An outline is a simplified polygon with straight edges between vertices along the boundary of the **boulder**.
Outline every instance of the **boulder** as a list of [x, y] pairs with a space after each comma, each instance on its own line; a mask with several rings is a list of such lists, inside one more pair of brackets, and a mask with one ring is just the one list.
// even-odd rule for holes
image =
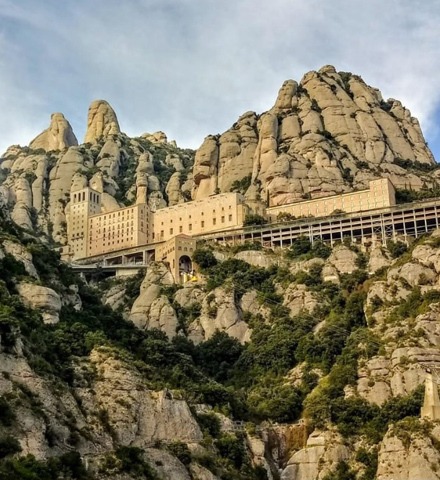
[[59, 313], [61, 309], [61, 301], [59, 295], [52, 289], [31, 283], [22, 282], [17, 285], [17, 289], [22, 300], [28, 306], [37, 310], [41, 313], [44, 323], [59, 323]]

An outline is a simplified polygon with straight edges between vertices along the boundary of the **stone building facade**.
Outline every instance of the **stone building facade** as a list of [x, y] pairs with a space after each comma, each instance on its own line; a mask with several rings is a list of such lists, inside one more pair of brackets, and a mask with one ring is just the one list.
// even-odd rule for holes
[[281, 214], [287, 214], [291, 218], [328, 216], [336, 211], [357, 212], [392, 206], [395, 202], [395, 189], [390, 181], [385, 178], [370, 182], [370, 189], [267, 208], [260, 202], [247, 203], [244, 197], [238, 193], [225, 193], [152, 211], [146, 203], [141, 203], [109, 212], [101, 213], [101, 193], [90, 188], [86, 188], [71, 192], [71, 202], [67, 225], [68, 233], [69, 258], [74, 259], [87, 258], [143, 245], [154, 245], [156, 250], [156, 259], [162, 258], [169, 262], [178, 278], [180, 274], [179, 266], [180, 256], [170, 255], [168, 241], [184, 243], [191, 237], [213, 232], [227, 231], [243, 226], [246, 216], [251, 213], [261, 215], [275, 223]]
[[267, 215], [271, 222], [277, 221], [280, 213], [284, 213], [296, 218], [313, 216], [314, 217], [324, 217], [340, 211], [348, 213], [364, 211], [395, 205], [395, 188], [387, 177], [382, 179], [370, 181], [368, 189], [310, 200], [271, 207], [267, 208]]
[[[231, 229], [242, 226], [246, 215], [255, 211], [255, 205], [251, 208], [246, 204], [243, 196], [237, 193], [226, 193], [217, 195], [201, 200], [184, 203], [169, 207], [159, 209], [153, 212], [146, 203], [141, 203], [109, 212], [101, 213], [101, 193], [90, 188], [71, 192], [72, 201], [67, 224], [69, 255], [71, 259], [85, 258], [142, 245], [166, 242], [179, 235], [187, 235], [194, 236], [215, 231]], [[264, 213], [264, 208], [261, 204], [259, 212]]]

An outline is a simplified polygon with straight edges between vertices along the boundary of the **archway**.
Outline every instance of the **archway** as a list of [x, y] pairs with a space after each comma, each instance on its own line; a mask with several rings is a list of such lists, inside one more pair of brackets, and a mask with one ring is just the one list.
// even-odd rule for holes
[[189, 256], [187, 255], [182, 255], [179, 259], [179, 273], [190, 273], [192, 269], [192, 262]]

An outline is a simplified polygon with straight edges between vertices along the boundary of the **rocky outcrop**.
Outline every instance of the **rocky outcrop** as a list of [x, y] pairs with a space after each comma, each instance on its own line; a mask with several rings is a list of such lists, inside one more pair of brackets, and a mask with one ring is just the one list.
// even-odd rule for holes
[[316, 295], [312, 292], [309, 291], [305, 285], [297, 284], [293, 283], [285, 290], [284, 296], [283, 305], [287, 307], [290, 311], [291, 315], [294, 316], [304, 312], [309, 314], [313, 313], [313, 312], [320, 302]]
[[334, 248], [331, 254], [326, 263], [334, 267], [338, 273], [346, 274], [345, 273], [349, 274], [358, 268], [356, 264], [357, 254], [344, 245], [339, 245]]
[[45, 323], [57, 323], [59, 320], [59, 313], [61, 309], [61, 301], [59, 295], [52, 289], [31, 283], [23, 282], [17, 286], [17, 289], [23, 302], [27, 305], [38, 310], [41, 314]]
[[377, 478], [388, 480], [396, 479], [403, 480], [417, 479], [438, 480], [440, 477], [439, 469], [440, 463], [440, 454], [437, 448], [433, 444], [433, 440], [438, 439], [438, 428], [437, 426], [431, 438], [422, 425], [414, 422], [413, 429], [416, 428], [416, 431], [411, 432], [405, 424], [400, 425], [390, 429], [384, 439], [380, 446], [378, 463]]
[[129, 318], [139, 329], [154, 328], [158, 328], [162, 330], [171, 338], [176, 335], [177, 321], [177, 317], [167, 297], [161, 294], [161, 285], [172, 285], [174, 281], [171, 273], [163, 263], [151, 263], [140, 289], [140, 294], [133, 304]]
[[348, 447], [344, 445], [341, 437], [328, 431], [319, 432], [315, 431], [309, 436], [306, 447], [298, 451], [291, 456], [281, 474], [281, 480], [306, 480], [322, 478], [332, 470], [339, 462], [349, 460], [351, 452]]
[[109, 421], [122, 445], [133, 445], [145, 448], [160, 440], [169, 441], [181, 441], [187, 443], [196, 443], [201, 441], [203, 437], [202, 433], [197, 423], [192, 416], [187, 403], [182, 400], [174, 399], [171, 391], [152, 392], [147, 389], [141, 375], [131, 368], [129, 363], [117, 359], [110, 350], [101, 349], [92, 352], [90, 359], [99, 373], [99, 377], [94, 385], [94, 392], [91, 397], [88, 395], [84, 397], [84, 406], [89, 410], [90, 402], [105, 405]]
[[17, 261], [21, 262], [24, 266], [26, 271], [30, 276], [38, 279], [38, 275], [35, 267], [32, 262], [32, 254], [22, 245], [18, 243], [13, 242], [9, 240], [5, 240], [2, 244], [5, 252], [11, 254]]
[[115, 112], [107, 102], [103, 100], [97, 100], [92, 102], [89, 108], [87, 123], [87, 129], [84, 140], [84, 143], [94, 143], [102, 137], [113, 135], [120, 133], [120, 130], [117, 118]]
[[242, 260], [254, 266], [264, 268], [268, 268], [273, 265], [277, 264], [277, 259], [266, 254], [262, 251], [254, 251], [250, 250], [248, 251], [243, 251], [236, 254], [235, 257], [237, 259]]
[[386, 176], [398, 187], [420, 189], [424, 180], [432, 184], [432, 179], [408, 172], [396, 163], [395, 158], [428, 164], [434, 164], [433, 157], [425, 141], [418, 122], [401, 103], [393, 99], [384, 101], [379, 91], [365, 84], [359, 76], [337, 71], [331, 66], [326, 66], [319, 70], [305, 74], [300, 84], [290, 79], [282, 85], [273, 108], [258, 118], [254, 112], [248, 112], [241, 116], [231, 129], [218, 136], [208, 136], [198, 151], [194, 167], [194, 185], [193, 198], [202, 198], [211, 194], [217, 189], [222, 192], [229, 191], [233, 182], [252, 174], [252, 184], [247, 194], [260, 194], [263, 199], [269, 196], [270, 205], [276, 205], [300, 200], [305, 196], [318, 197], [345, 192], [355, 188], [367, 188], [369, 180]]
[[242, 319], [242, 313], [240, 308], [236, 303], [234, 291], [228, 291], [222, 288], [217, 288], [210, 294], [205, 297], [202, 304], [202, 309], [200, 318], [193, 322], [189, 328], [189, 337], [196, 343], [209, 339], [217, 330], [224, 331], [229, 335], [236, 338], [242, 343], [244, 343], [250, 340], [251, 331], [248, 326]]
[[34, 139], [31, 142], [29, 146], [33, 149], [43, 149], [47, 151], [59, 150], [63, 150], [72, 146], [77, 146], [78, 142], [74, 134], [71, 126], [62, 113], [54, 113], [51, 117], [51, 122], [49, 128], [45, 130]]

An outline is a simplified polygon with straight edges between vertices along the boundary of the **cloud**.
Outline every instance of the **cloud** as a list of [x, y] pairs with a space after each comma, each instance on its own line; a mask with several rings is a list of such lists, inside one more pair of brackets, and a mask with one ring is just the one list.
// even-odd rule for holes
[[1, 76], [0, 87], [4, 97], [0, 102], [0, 150], [13, 143], [26, 143], [48, 125], [52, 111], [62, 111], [72, 124], [80, 140], [84, 134], [88, 104], [96, 98], [104, 98], [115, 108], [123, 131], [135, 136], [146, 131], [163, 130], [183, 146], [197, 147], [207, 134], [225, 131], [244, 111], [253, 110], [260, 112], [270, 108], [283, 81], [289, 77], [298, 80], [308, 71], [331, 63], [338, 69], [360, 74], [368, 83], [381, 89], [385, 97], [398, 98], [419, 118], [428, 137], [436, 145], [440, 91], [440, 62], [437, 26], [440, 21], [440, 2], [436, 0], [370, 0], [366, 2], [351, 0], [172, 0], [62, 0], [46, 0], [43, 5], [33, 0], [0, 0], [0, 68], [7, 74]]

